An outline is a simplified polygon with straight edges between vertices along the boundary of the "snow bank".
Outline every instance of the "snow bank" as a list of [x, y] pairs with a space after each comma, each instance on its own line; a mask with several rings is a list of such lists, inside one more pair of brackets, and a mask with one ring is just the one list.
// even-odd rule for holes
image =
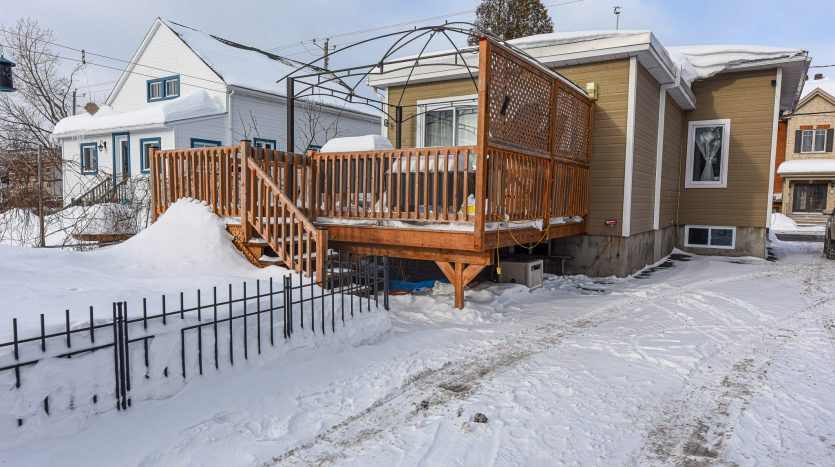
[[811, 79], [806, 81], [804, 85], [803, 89], [801, 93], [801, 99], [803, 98], [818, 88], [830, 95], [830, 96], [835, 97], [835, 80], [829, 77], [825, 77], [818, 80]]
[[808, 159], [804, 160], [795, 160], [782, 162], [777, 170], [777, 174], [782, 176], [793, 175], [805, 175], [809, 174], [824, 175], [835, 175], [835, 159]]
[[89, 133], [156, 125], [161, 125], [169, 122], [186, 119], [220, 114], [224, 112], [223, 105], [211, 97], [205, 90], [196, 89], [174, 99], [158, 102], [149, 103], [141, 108], [133, 111], [118, 113], [108, 106], [102, 106], [96, 114], [92, 115], [85, 113], [64, 118], [57, 123], [53, 131], [53, 136], [57, 137], [81, 133]]
[[201, 202], [190, 200], [178, 200], [154, 224], [125, 242], [90, 254], [99, 255], [108, 260], [119, 261], [134, 268], [157, 270], [167, 275], [178, 274], [187, 275], [245, 273], [251, 271], [253, 267], [235, 247], [223, 221]]
[[772, 213], [770, 229], [775, 233], [823, 233], [826, 227], [822, 225], [818, 226], [800, 226], [791, 218], [780, 213]]
[[323, 153], [346, 152], [372, 151], [383, 150], [390, 150], [394, 148], [388, 138], [380, 135], [365, 135], [354, 137], [343, 137], [330, 139], [319, 151]]
[[695, 45], [691, 46], [683, 46], [665, 47], [676, 66], [682, 66], [682, 78], [689, 84], [698, 79], [708, 78], [734, 66], [764, 61], [790, 58], [803, 55], [807, 52], [800, 49], [765, 46], [743, 45]]

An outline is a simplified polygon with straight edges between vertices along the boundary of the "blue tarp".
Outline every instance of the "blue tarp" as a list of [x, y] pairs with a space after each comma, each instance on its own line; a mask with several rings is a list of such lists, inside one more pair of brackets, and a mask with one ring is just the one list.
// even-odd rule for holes
[[426, 288], [433, 288], [436, 282], [448, 283], [448, 280], [444, 279], [438, 280], [429, 280], [425, 281], [413, 282], [398, 280], [390, 280], [389, 283], [390, 290], [405, 290], [414, 291]]

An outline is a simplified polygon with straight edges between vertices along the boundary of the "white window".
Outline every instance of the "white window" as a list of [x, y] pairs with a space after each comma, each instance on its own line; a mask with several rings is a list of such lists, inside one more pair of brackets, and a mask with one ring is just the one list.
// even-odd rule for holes
[[97, 148], [96, 143], [84, 143], [80, 145], [80, 156], [81, 174], [91, 174], [97, 172]]
[[727, 172], [729, 152], [730, 128], [730, 119], [721, 119], [720, 120], [698, 121], [690, 122], [688, 128], [686, 171], [685, 188], [727, 188]]
[[165, 81], [165, 94], [166, 98], [169, 98], [179, 96], [179, 77], [174, 79], [169, 79]]
[[150, 82], [148, 85], [148, 99], [150, 100], [159, 99], [163, 97], [162, 90], [162, 82], [157, 81], [155, 82]]
[[689, 225], [685, 227], [685, 246], [690, 247], [712, 248], [723, 249], [735, 249], [735, 241], [736, 227], [730, 227]]
[[471, 95], [418, 101], [418, 147], [466, 146], [476, 144], [477, 128], [477, 95]]
[[191, 138], [191, 148], [202, 148], [217, 147], [221, 145], [221, 142], [219, 141], [208, 140], [196, 138]]
[[257, 138], [253, 138], [253, 148], [259, 148], [275, 150], [276, 148], [276, 141], [274, 140], [259, 138], [255, 137]]
[[826, 129], [811, 129], [807, 130], [802, 130], [801, 152], [824, 152], [826, 147]]

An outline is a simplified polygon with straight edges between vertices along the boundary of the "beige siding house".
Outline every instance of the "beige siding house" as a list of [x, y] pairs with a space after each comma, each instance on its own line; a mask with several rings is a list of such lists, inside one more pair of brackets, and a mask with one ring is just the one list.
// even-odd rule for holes
[[[791, 112], [797, 104], [810, 59], [804, 50], [755, 47], [664, 47], [650, 31], [598, 31], [586, 33], [553, 33], [509, 42], [596, 96], [590, 180], [590, 203], [587, 234], [553, 240], [550, 249], [571, 257], [571, 273], [625, 276], [664, 257], [675, 248], [705, 254], [765, 256], [768, 225], [770, 218], [778, 119], [781, 114]], [[476, 97], [475, 81], [459, 66], [444, 66], [444, 59], [430, 58], [437, 67], [422, 67], [411, 74], [403, 67], [373, 75], [367, 82], [379, 90], [391, 107], [402, 106], [404, 117], [401, 132], [402, 147], [420, 147], [467, 143], [475, 131], [468, 116]], [[466, 51], [461, 57], [466, 63], [478, 62], [476, 51]], [[386, 121], [389, 138], [395, 140], [395, 122]]]
[[835, 209], [835, 153], [833, 147], [835, 128], [835, 81], [817, 74], [814, 79], [808, 80], [805, 84], [802, 97], [795, 111], [787, 120], [787, 136], [785, 162], [779, 165], [778, 174], [784, 178], [782, 197], [782, 213], [791, 217], [798, 223], [807, 224], [822, 224], [826, 222], [826, 217], [823, 213]]

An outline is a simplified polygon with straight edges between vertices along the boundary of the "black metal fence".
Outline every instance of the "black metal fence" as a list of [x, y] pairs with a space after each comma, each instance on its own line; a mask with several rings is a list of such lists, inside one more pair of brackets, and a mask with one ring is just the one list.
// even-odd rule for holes
[[[331, 272], [320, 285], [315, 278], [288, 275], [279, 279], [255, 280], [253, 284], [243, 281], [238, 289], [230, 283], [224, 288], [212, 287], [210, 297], [198, 288], [190, 298], [183, 292], [173, 295], [162, 295], [155, 300], [142, 299], [141, 303], [113, 302], [108, 319], [97, 321], [92, 305], [85, 313], [86, 325], [72, 327], [71, 310], [65, 310], [63, 329], [48, 331], [44, 314], [40, 314], [40, 334], [21, 337], [18, 332], [18, 317], [12, 320], [12, 341], [0, 342], [0, 374], [13, 373], [13, 380], [8, 380], [7, 396], [14, 397], [15, 391], [25, 391], [23, 373], [47, 360], [69, 363], [85, 356], [112, 349], [113, 394], [117, 410], [125, 410], [132, 405], [131, 390], [137, 383], [176, 375], [185, 380], [194, 374], [202, 375], [208, 365], [218, 370], [235, 365], [236, 355], [246, 360], [283, 339], [291, 339], [296, 332], [333, 333], [356, 313], [365, 313], [382, 306], [388, 311], [388, 258], [337, 253], [329, 261]], [[179, 363], [168, 362], [157, 369], [151, 363], [154, 341], [173, 337], [179, 339]], [[50, 393], [39, 404], [46, 415], [50, 415]], [[90, 404], [100, 404], [100, 388], [93, 387]], [[68, 408], [73, 409], [83, 402], [71, 396]], [[101, 375], [76, 375], [79, 382]], [[16, 416], [18, 427], [23, 425], [25, 416]], [[94, 371], [103, 371], [100, 359]], [[33, 385], [42, 388], [45, 382]]]

